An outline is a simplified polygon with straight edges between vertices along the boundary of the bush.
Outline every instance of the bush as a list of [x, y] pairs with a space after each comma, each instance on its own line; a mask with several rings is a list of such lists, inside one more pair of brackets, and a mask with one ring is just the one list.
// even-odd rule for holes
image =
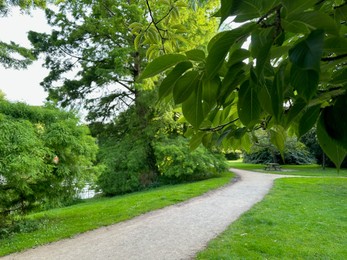
[[259, 164], [263, 164], [275, 162], [282, 164], [290, 164], [294, 165], [309, 164], [316, 162], [314, 158], [310, 153], [307, 148], [304, 144], [298, 141], [294, 137], [288, 138], [285, 144], [284, 155], [284, 161], [281, 155], [279, 150], [273, 145], [270, 142], [263, 134], [258, 137], [258, 144], [254, 144], [251, 149], [252, 152], [248, 153], [244, 153], [244, 162], [251, 163]]
[[227, 169], [226, 163], [224, 157], [220, 154], [213, 153], [203, 147], [200, 147], [193, 151], [189, 151], [189, 142], [183, 137], [179, 136], [175, 138], [165, 138], [155, 143], [154, 148], [157, 165], [160, 175], [164, 180], [179, 181], [188, 181], [208, 178], [220, 173]]
[[99, 187], [105, 195], [110, 196], [139, 190], [154, 183], [157, 175], [151, 170], [148, 164], [148, 157], [150, 146], [140, 139], [136, 140], [132, 139], [128, 136], [123, 139], [115, 143], [109, 142], [103, 145], [101, 149], [100, 159], [105, 165], [105, 171], [100, 176], [97, 183]]
[[94, 178], [96, 169], [92, 161], [96, 158], [97, 148], [94, 140], [90, 135], [87, 127], [79, 124], [79, 120], [72, 113], [64, 112], [54, 108], [34, 107], [21, 103], [13, 103], [3, 100], [0, 103], [0, 207], [0, 225], [5, 225], [12, 216], [24, 214], [30, 210], [43, 207], [47, 205], [62, 204], [73, 199], [77, 195], [78, 189]]

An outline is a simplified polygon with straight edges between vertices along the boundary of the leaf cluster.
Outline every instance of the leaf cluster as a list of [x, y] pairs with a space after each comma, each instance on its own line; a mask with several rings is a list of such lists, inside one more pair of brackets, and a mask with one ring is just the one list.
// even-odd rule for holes
[[346, 119], [343, 110], [346, 105], [347, 96], [346, 65], [347, 54], [346, 43], [346, 16], [344, 11], [347, 7], [345, 1], [288, 1], [284, 0], [268, 1], [227, 1], [221, 0], [221, 7], [217, 14], [221, 18], [221, 22], [233, 19], [234, 23], [239, 23], [238, 27], [219, 33], [209, 41], [207, 53], [197, 48], [185, 53], [164, 55], [156, 59], [146, 67], [139, 80], [167, 71], [166, 76], [159, 87], [160, 98], [170, 97], [181, 107], [184, 117], [193, 127], [193, 145], [198, 142], [220, 144], [233, 148], [249, 147], [251, 133], [260, 128], [269, 130], [274, 144], [283, 152], [286, 132], [290, 131], [300, 137], [316, 125], [320, 144], [325, 152], [338, 167], [347, 153]]

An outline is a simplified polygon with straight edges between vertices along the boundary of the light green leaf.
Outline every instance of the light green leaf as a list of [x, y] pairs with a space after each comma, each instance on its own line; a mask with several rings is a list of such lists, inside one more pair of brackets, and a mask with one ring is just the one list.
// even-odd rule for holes
[[185, 55], [177, 54], [166, 54], [155, 59], [150, 63], [148, 64], [141, 75], [138, 80], [140, 80], [148, 78], [156, 75], [175, 65], [180, 62], [187, 60], [187, 58]]
[[188, 58], [189, 59], [195, 61], [204, 61], [206, 57], [205, 56], [205, 52], [201, 50], [197, 49], [193, 49], [193, 50], [188, 51], [185, 53]]
[[284, 153], [286, 138], [286, 132], [284, 128], [280, 126], [277, 126], [271, 129], [270, 130], [270, 139], [271, 143], [275, 145], [279, 150], [283, 159], [284, 159]]
[[193, 64], [189, 61], [184, 61], [179, 63], [178, 63], [170, 73], [164, 79], [159, 87], [159, 98], [162, 99], [172, 93], [174, 86], [177, 81], [182, 75], [184, 72], [193, 67]]
[[196, 71], [189, 71], [186, 73], [177, 80], [175, 85], [173, 89], [173, 95], [175, 103], [175, 104], [179, 104], [185, 101], [192, 93], [194, 91], [197, 89], [199, 80], [198, 81], [199, 75], [200, 74]]
[[190, 145], [190, 150], [192, 151], [199, 147], [199, 146], [202, 142], [202, 139], [205, 133], [203, 132], [199, 132], [195, 134], [191, 137], [189, 145]]
[[212, 104], [216, 103], [220, 88], [221, 84], [219, 77], [216, 77], [210, 80], [207, 79], [202, 81], [202, 99], [208, 103], [212, 105]]
[[328, 133], [325, 127], [325, 124], [323, 116], [321, 115], [318, 121], [317, 126], [317, 137], [320, 145], [323, 150], [327, 155], [334, 163], [338, 170], [339, 170], [342, 163], [347, 154], [347, 150], [345, 149], [334, 140]]

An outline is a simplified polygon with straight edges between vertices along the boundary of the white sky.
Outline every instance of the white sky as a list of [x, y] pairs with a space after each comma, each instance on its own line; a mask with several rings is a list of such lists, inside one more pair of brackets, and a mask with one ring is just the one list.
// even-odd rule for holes
[[[31, 105], [42, 105], [47, 95], [39, 84], [48, 73], [48, 71], [41, 66], [42, 62], [41, 60], [35, 62], [26, 69], [22, 70], [5, 69], [4, 67], [0, 65], [0, 89], [6, 94], [6, 98], [11, 101], [21, 101]], [[1, 41], [8, 42], [13, 41], [26, 47], [31, 46], [27, 38], [27, 32], [31, 30], [41, 32], [46, 32], [50, 31], [50, 27], [47, 25], [44, 13], [42, 10], [33, 10], [30, 15], [21, 14], [18, 9], [12, 9], [8, 17], [0, 17], [0, 37]]]

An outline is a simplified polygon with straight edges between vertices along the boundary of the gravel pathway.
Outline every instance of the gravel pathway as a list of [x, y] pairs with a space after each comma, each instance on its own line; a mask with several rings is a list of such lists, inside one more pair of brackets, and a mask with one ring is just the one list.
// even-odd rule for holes
[[196, 253], [204, 248], [208, 242], [224, 230], [243, 213], [249, 209], [256, 203], [263, 199], [273, 185], [273, 180], [285, 176], [259, 173], [235, 169], [231, 170], [241, 177], [237, 182], [215, 191], [210, 192], [204, 195], [176, 205], [171, 206], [142, 215], [131, 220], [84, 233], [75, 237], [28, 250], [24, 252], [7, 256], [2, 259], [27, 259], [64, 260], [73, 259], [94, 260], [98, 259], [129, 260], [133, 259], [146, 260], [192, 259]]

